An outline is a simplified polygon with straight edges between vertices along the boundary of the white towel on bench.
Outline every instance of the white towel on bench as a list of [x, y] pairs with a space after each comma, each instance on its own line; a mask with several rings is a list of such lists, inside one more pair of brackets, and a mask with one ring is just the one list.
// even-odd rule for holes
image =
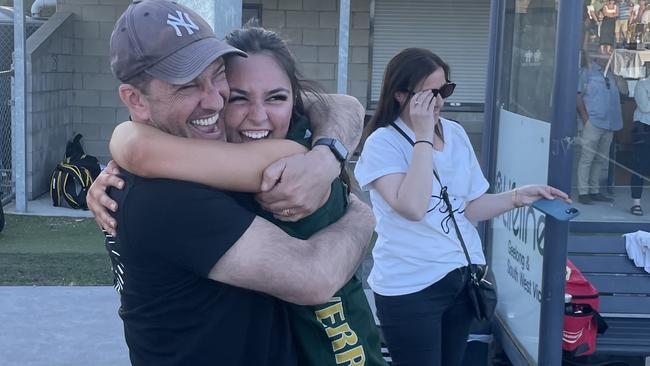
[[626, 249], [628, 256], [634, 263], [638, 267], [643, 268], [646, 272], [650, 273], [650, 233], [643, 231], [638, 231], [631, 233], [623, 234], [626, 242]]

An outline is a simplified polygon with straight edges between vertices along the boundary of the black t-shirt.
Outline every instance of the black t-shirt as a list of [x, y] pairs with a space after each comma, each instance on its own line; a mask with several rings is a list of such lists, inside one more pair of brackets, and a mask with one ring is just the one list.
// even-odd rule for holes
[[200, 184], [163, 179], [144, 179], [125, 172], [126, 189], [110, 191], [111, 197], [117, 201], [119, 208], [116, 218], [118, 225], [117, 238], [108, 237], [106, 243], [113, 267], [116, 288], [121, 295], [120, 315], [124, 322], [125, 336], [133, 365], [296, 365], [295, 353], [290, 334], [286, 305], [282, 301], [264, 294], [227, 285], [206, 278], [212, 267], [249, 227], [256, 215], [225, 193]]

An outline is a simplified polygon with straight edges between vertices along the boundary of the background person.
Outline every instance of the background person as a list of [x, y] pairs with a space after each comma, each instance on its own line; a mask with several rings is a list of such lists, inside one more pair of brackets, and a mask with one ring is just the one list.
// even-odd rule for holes
[[632, 169], [634, 170], [630, 180], [632, 204], [630, 211], [633, 215], [639, 216], [643, 216], [643, 210], [641, 204], [644, 182], [650, 174], [650, 80], [648, 77], [638, 81], [635, 88], [634, 96], [637, 106], [634, 112], [633, 119], [634, 121], [632, 134], [633, 148], [634, 149]]
[[595, 55], [589, 64], [580, 70], [577, 98], [576, 102], [578, 114], [583, 123], [580, 135], [581, 147], [578, 162], [577, 175], [578, 201], [582, 204], [591, 204], [595, 201], [600, 202], [612, 202], [613, 199], [601, 193], [601, 182], [605, 177], [611, 143], [613, 138], [614, 131], [620, 130], [623, 126], [619, 87], [620, 79], [609, 70], [604, 76], [604, 68], [609, 58], [607, 54], [600, 52]]
[[650, 21], [650, 7], [647, 6], [647, 1], [645, 0], [639, 0], [640, 9], [639, 12], [639, 22], [645, 25], [647, 25]]
[[593, 41], [599, 37], [600, 29], [602, 18], [601, 10], [603, 6], [602, 0], [592, 0], [589, 5], [586, 5], [586, 12], [587, 16], [585, 20], [587, 32], [586, 32], [585, 36], [589, 41]]
[[629, 4], [630, 10], [629, 31], [631, 35], [635, 35], [635, 27], [634, 29], [635, 24], [639, 22], [641, 14], [641, 8], [640, 4], [630, 1]]
[[615, 45], [617, 37], [618, 37], [616, 29], [617, 19], [619, 15], [619, 9], [615, 0], [610, 0], [601, 8], [602, 17], [603, 17], [600, 29], [600, 48], [603, 53], [611, 54], [613, 45]]
[[[439, 116], [445, 100], [453, 91], [449, 65], [428, 49], [408, 48], [395, 55], [386, 67], [377, 110], [367, 128], [369, 135], [355, 169], [355, 176], [363, 190], [369, 190], [377, 225], [375, 230], [378, 236], [373, 251], [374, 266], [367, 281], [374, 292], [378, 316], [394, 365], [436, 365], [453, 366], [461, 364], [473, 315], [465, 288], [467, 261], [449, 218], [449, 213], [441, 199], [442, 186], [446, 187], [472, 263], [485, 264], [481, 243], [473, 222], [489, 219], [514, 208], [529, 204], [540, 198], [560, 198], [568, 200], [567, 195], [549, 186], [526, 186], [498, 194], [487, 194], [488, 184], [482, 173], [467, 134], [459, 124]], [[398, 130], [403, 130], [415, 143], [413, 147]], [[441, 183], [432, 175], [434, 168], [439, 175]]]
[[650, 33], [648, 27], [649, 22], [650, 24], [650, 8], [647, 4], [647, 0], [639, 0], [640, 9], [639, 14], [640, 12], [639, 21], [642, 34], [642, 42], [646, 43], [650, 41]]
[[618, 17], [615, 23], [615, 33], [616, 37], [617, 47], [622, 47], [626, 42], [628, 38], [628, 28], [631, 17], [632, 7], [629, 0], [619, 0], [617, 5], [618, 9]]

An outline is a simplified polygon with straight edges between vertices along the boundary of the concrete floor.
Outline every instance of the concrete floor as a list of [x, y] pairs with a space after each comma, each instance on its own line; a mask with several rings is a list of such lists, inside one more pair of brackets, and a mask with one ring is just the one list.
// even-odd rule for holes
[[128, 352], [123, 335], [122, 322], [117, 313], [120, 299], [112, 287], [0, 287], [0, 366], [129, 366]]
[[[571, 196], [574, 200], [574, 204], [582, 213], [573, 221], [604, 222], [631, 222], [650, 223], [650, 187], [645, 187], [642, 199], [642, 205], [645, 215], [640, 217], [632, 215], [629, 211], [632, 204], [630, 196], [629, 187], [618, 186], [613, 188], [613, 193], [611, 196], [616, 200], [612, 203], [597, 203], [590, 205], [582, 205], [577, 202], [577, 191], [572, 192]], [[27, 215], [48, 216], [93, 217], [90, 211], [81, 210], [64, 207], [53, 207], [50, 198], [47, 194], [28, 202], [28, 210]], [[353, 188], [353, 192], [365, 202], [370, 203], [369, 194]], [[10, 204], [4, 207], [5, 213], [22, 214], [15, 211], [15, 203], [11, 202]]]
[[[24, 287], [0, 287], [0, 366], [125, 366], [130, 365], [127, 348], [124, 339], [122, 322], [118, 315], [119, 297], [111, 286], [58, 287], [54, 286]], [[61, 207], [53, 207], [49, 195], [45, 195], [28, 202], [28, 215], [47, 216], [92, 217], [91, 212]], [[18, 214], [15, 209], [15, 203], [3, 207], [5, 212]]]
[[16, 211], [15, 204], [15, 200], [3, 208], [6, 213], [31, 215], [40, 216], [55, 216], [78, 217], [92, 217], [92, 213], [90, 211], [77, 209], [73, 209], [65, 207], [53, 207], [49, 194], [45, 194], [34, 200], [28, 201], [26, 213], [20, 213]]
[[[31, 287], [0, 287], [0, 366], [129, 366], [128, 350], [124, 341], [122, 323], [117, 313], [119, 298], [112, 287], [57, 287], [53, 286]], [[374, 315], [375, 309], [371, 291], [365, 290]]]
[[612, 188], [612, 194], [607, 194], [615, 200], [611, 203], [606, 203], [600, 202], [589, 205], [583, 205], [577, 202], [578, 195], [577, 191], [572, 192], [571, 196], [574, 201], [574, 206], [580, 210], [580, 215], [573, 220], [575, 222], [621, 222], [650, 223], [650, 187], [646, 187], [642, 195], [641, 204], [644, 211], [644, 216], [636, 216], [631, 214], [629, 210], [632, 205], [632, 200], [630, 197], [630, 191], [629, 187], [618, 186]]

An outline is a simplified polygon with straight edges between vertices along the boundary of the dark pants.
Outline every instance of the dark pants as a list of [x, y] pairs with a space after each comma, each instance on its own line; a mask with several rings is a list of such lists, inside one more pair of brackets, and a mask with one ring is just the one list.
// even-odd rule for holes
[[650, 126], [641, 122], [635, 121], [633, 128], [633, 169], [637, 174], [632, 174], [630, 183], [631, 187], [631, 195], [633, 199], [640, 199], [642, 196], [642, 192], [644, 180], [639, 174], [647, 178], [650, 174]]
[[464, 285], [467, 267], [461, 269], [455, 269], [438, 282], [418, 292], [399, 296], [384, 296], [374, 293], [377, 310], [377, 314], [394, 366], [440, 366], [461, 366], [473, 317]]

